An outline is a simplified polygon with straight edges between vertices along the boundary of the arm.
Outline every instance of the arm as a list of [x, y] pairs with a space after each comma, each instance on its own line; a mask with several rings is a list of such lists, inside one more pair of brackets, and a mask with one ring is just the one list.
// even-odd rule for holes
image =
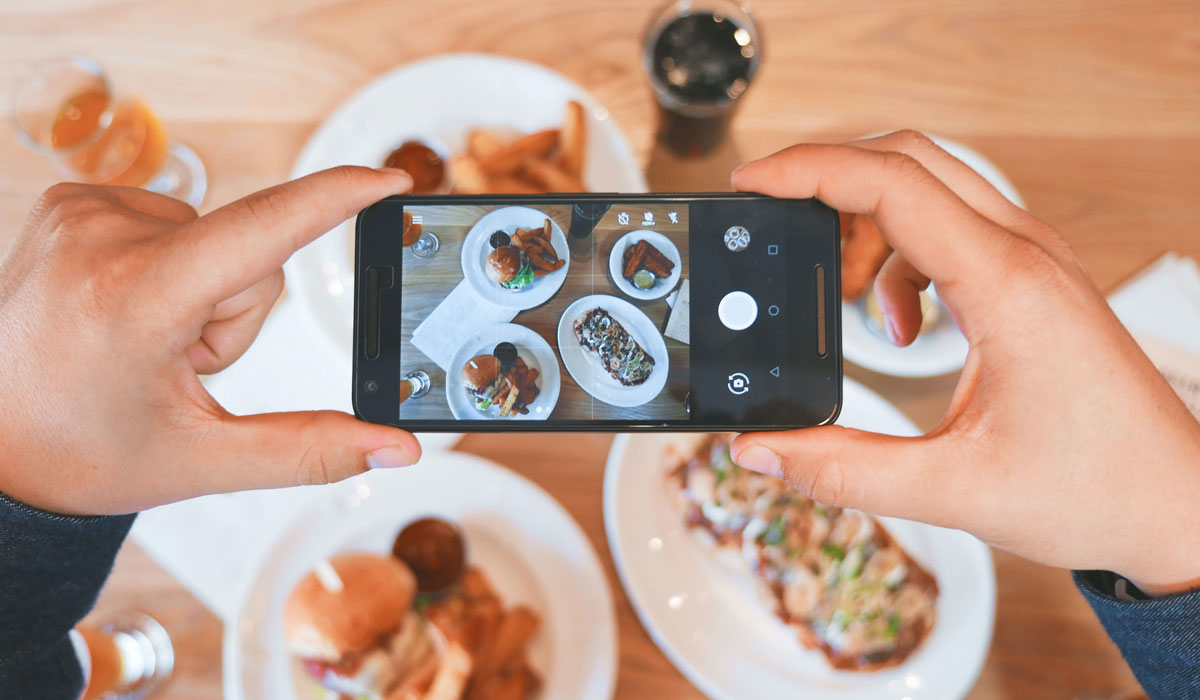
[[253, 195], [201, 217], [184, 203], [138, 189], [61, 184], [45, 192], [0, 267], [0, 554], [0, 697], [77, 698], [80, 672], [66, 634], [90, 608], [134, 517], [129, 512], [208, 493], [337, 481], [374, 467], [398, 467], [416, 462], [421, 450], [411, 435], [395, 428], [366, 424], [338, 411], [321, 411], [234, 417], [206, 392], [198, 377], [226, 368], [249, 347], [283, 287], [282, 263], [298, 248], [381, 197], [406, 191], [412, 181], [401, 171], [345, 167], [321, 172]]
[[25, 698], [39, 697], [72, 699], [80, 697], [84, 681], [68, 632], [90, 610], [135, 517], [131, 515], [103, 517], [63, 516], [34, 508], [0, 494], [0, 689], [4, 697]]
[[[782, 476], [818, 501], [965, 530], [989, 543], [1052, 566], [1117, 572], [1156, 596], [1184, 592], [1200, 583], [1200, 426], [1119, 322], [1064, 240], [1050, 226], [1007, 201], [980, 176], [922, 136], [909, 131], [839, 146], [800, 145], [739, 169], [733, 177], [736, 188], [778, 196], [817, 197], [845, 213], [871, 217], [895, 251], [874, 282], [890, 335], [898, 346], [913, 342], [921, 323], [917, 293], [932, 282], [970, 343], [969, 355], [942, 423], [922, 437], [902, 438], [831, 426], [787, 433], [741, 435], [733, 446], [734, 459], [742, 466]], [[1086, 573], [1082, 588], [1150, 691], [1166, 673], [1196, 681], [1197, 639], [1178, 634], [1198, 616], [1194, 593], [1144, 603], [1113, 603]], [[1171, 615], [1190, 616], [1170, 626]], [[1166, 691], [1156, 697], [1181, 697]]]

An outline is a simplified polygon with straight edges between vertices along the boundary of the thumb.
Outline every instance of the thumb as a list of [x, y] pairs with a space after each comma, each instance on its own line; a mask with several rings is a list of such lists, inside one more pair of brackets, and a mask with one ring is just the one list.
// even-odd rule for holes
[[400, 429], [360, 421], [350, 415], [336, 411], [310, 411], [304, 412], [260, 414], [228, 418], [218, 436], [225, 457], [212, 460], [208, 469], [215, 483], [209, 484], [209, 490], [219, 492], [331, 483], [359, 474], [369, 469], [400, 467], [413, 464], [420, 458], [421, 449], [413, 435]]
[[873, 513], [942, 524], [949, 483], [937, 455], [939, 448], [934, 438], [889, 436], [837, 426], [827, 426], [786, 432], [744, 434], [735, 439], [731, 451], [732, 460], [741, 467], [782, 478], [814, 500], [825, 505], [855, 508]]

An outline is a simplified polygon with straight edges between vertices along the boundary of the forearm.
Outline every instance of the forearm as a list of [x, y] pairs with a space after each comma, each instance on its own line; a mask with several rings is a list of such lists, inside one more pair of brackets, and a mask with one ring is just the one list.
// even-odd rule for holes
[[0, 697], [35, 697], [52, 699], [75, 700], [81, 694], [83, 679], [68, 633], [91, 609], [135, 516], [85, 517], [60, 515], [33, 508], [0, 493]]
[[1200, 589], [1158, 597], [1119, 597], [1116, 592], [1118, 576], [1109, 572], [1091, 571], [1073, 573], [1076, 582], [1151, 699], [1200, 700]]

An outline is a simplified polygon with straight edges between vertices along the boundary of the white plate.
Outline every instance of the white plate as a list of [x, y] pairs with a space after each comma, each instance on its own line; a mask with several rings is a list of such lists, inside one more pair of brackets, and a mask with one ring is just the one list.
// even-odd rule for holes
[[[609, 405], [621, 407], [639, 406], [652, 400], [660, 393], [665, 385], [669, 370], [669, 360], [665, 343], [654, 323], [641, 311], [625, 300], [609, 295], [589, 295], [578, 299], [567, 307], [560, 319], [557, 329], [558, 349], [564, 365], [574, 380], [593, 397]], [[581, 345], [574, 334], [574, 320], [592, 308], [601, 308], [608, 312], [655, 361], [654, 369], [644, 383], [636, 386], [625, 386], [611, 376], [596, 354]]]
[[560, 372], [556, 355], [550, 345], [536, 332], [526, 327], [509, 323], [488, 326], [468, 338], [456, 352], [450, 364], [451, 371], [447, 372], [446, 389], [447, 401], [454, 418], [461, 420], [503, 420], [499, 414], [499, 407], [494, 405], [485, 411], [478, 410], [462, 384], [461, 369], [473, 356], [490, 354], [499, 342], [511, 342], [517, 347], [519, 355], [531, 369], [538, 369], [539, 375], [535, 382], [540, 391], [533, 403], [528, 406], [529, 414], [514, 414], [512, 420], [545, 420], [550, 416], [558, 400], [560, 389]]
[[[853, 303], [842, 302], [843, 355], [845, 359], [868, 369], [893, 376], [914, 377], [934, 376], [956, 371], [965, 363], [969, 345], [947, 310], [943, 306], [936, 324], [918, 337], [909, 347], [899, 348], [891, 344], [886, 337], [872, 330], [865, 312], [863, 300]], [[1024, 201], [1015, 187], [995, 164], [976, 151], [962, 144], [941, 137], [930, 136], [937, 145], [979, 173], [1003, 195], [1018, 206], [1024, 208]]]
[[[483, 54], [450, 54], [402, 65], [372, 81], [347, 101], [312, 135], [291, 172], [293, 178], [340, 164], [381, 165], [387, 153], [408, 137], [437, 136], [453, 150], [461, 149], [470, 128], [482, 126], [526, 132], [560, 125], [567, 101], [574, 99], [586, 106], [588, 138], [584, 182], [592, 191], [635, 193], [648, 191], [641, 167], [621, 129], [605, 108], [576, 84], [543, 66], [514, 59]], [[289, 291], [300, 299], [334, 347], [348, 359], [352, 353], [354, 275], [346, 243], [354, 231], [353, 218], [295, 254], [285, 266]]]
[[[610, 254], [609, 263], [610, 274], [619, 290], [631, 297], [641, 300], [650, 300], [663, 297], [675, 288], [682, 275], [682, 262], [678, 249], [670, 239], [661, 233], [644, 229], [630, 232], [618, 239]], [[639, 289], [623, 276], [623, 258], [625, 250], [630, 246], [645, 239], [675, 264], [670, 276], [663, 280], [658, 280], [652, 288], [645, 290]]]
[[319, 700], [321, 693], [286, 652], [282, 631], [282, 607], [291, 588], [319, 559], [350, 548], [386, 552], [401, 526], [418, 517], [431, 514], [453, 520], [465, 529], [470, 561], [481, 566], [507, 604], [526, 603], [542, 616], [542, 626], [530, 646], [531, 663], [544, 678], [543, 698], [609, 699], [615, 683], [616, 655], [614, 611], [603, 569], [589, 541], [572, 518], [554, 499], [528, 480], [478, 457], [446, 451], [402, 470], [378, 470], [321, 490], [300, 513], [258, 570], [234, 622], [225, 626], [223, 670], [227, 697], [245, 700]]
[[[760, 595], [755, 580], [742, 561], [728, 562], [684, 525], [672, 499], [662, 464], [662, 451], [676, 436], [659, 433], [618, 436], [608, 459], [604, 485], [605, 524], [612, 554], [628, 597], [649, 635], [685, 676], [714, 700], [757, 700], [818, 697], [833, 700], [950, 700], [966, 696], [982, 666], [990, 643], [995, 603], [995, 579], [988, 547], [965, 533], [889, 518], [881, 519], [895, 538], [938, 578], [937, 624], [919, 649], [901, 666], [867, 674], [831, 670], [820, 652], [804, 650], [793, 631], [780, 622]], [[858, 384], [846, 379], [840, 424], [887, 433], [913, 435], [917, 430], [891, 405]]]
[[[462, 244], [461, 261], [464, 277], [477, 296], [494, 305], [517, 310], [526, 310], [546, 302], [561, 288], [570, 267], [570, 255], [565, 235], [556, 221], [537, 209], [519, 206], [509, 206], [489, 212], [471, 227]], [[522, 289], [514, 291], [503, 288], [489, 278], [486, 273], [487, 260], [493, 250], [489, 241], [491, 234], [500, 229], [511, 235], [519, 228], [542, 228], [546, 219], [551, 220], [551, 243], [558, 257], [566, 262], [562, 267], [541, 277], [535, 277], [533, 282]]]

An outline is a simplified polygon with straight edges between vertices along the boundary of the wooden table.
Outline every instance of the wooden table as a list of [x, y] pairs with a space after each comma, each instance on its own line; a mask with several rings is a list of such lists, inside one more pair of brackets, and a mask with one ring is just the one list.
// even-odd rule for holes
[[[724, 189], [729, 166], [800, 140], [832, 141], [907, 126], [957, 139], [986, 154], [1010, 176], [1033, 211], [1061, 230], [1105, 291], [1169, 250], [1200, 258], [1200, 58], [1194, 41], [1200, 6], [1189, 0], [1137, 3], [1124, 0], [963, 0], [953, 3], [916, 0], [761, 0], [755, 4], [765, 33], [766, 61], [738, 116], [730, 145], [703, 163], [681, 164], [652, 147], [654, 107], [638, 63], [639, 35], [653, 8], [641, 0], [516, 0], [423, 2], [302, 0], [129, 2], [10, 0], [0, 10], [0, 85], [7, 86], [25, 63], [71, 49], [90, 53], [106, 64], [121, 87], [144, 96], [161, 114], [176, 137], [194, 147], [207, 164], [211, 185], [206, 208], [282, 180], [316, 124], [373, 76], [400, 63], [446, 51], [485, 51], [524, 58], [551, 66], [582, 85], [610, 109], [631, 139], [656, 190]], [[1065, 574], [997, 551], [998, 605], [993, 647], [971, 700], [1067, 698], [1081, 692], [1134, 688], [1136, 683]], [[96, 614], [130, 605], [147, 611], [164, 621], [179, 648], [178, 671], [162, 698], [219, 698], [221, 623], [133, 544], [124, 547]], [[602, 556], [607, 554], [599, 493], [608, 436], [586, 435], [524, 441], [508, 437], [468, 436], [462, 449], [492, 456], [538, 481], [577, 518]], [[634, 617], [609, 564], [609, 580], [616, 595], [621, 651], [619, 698], [700, 698], [655, 648]], [[39, 192], [55, 180], [46, 165], [8, 136], [0, 136], [0, 248], [6, 247]], [[891, 399], [924, 429], [936, 424], [956, 377], [901, 381], [850, 367], [847, 373]]]

